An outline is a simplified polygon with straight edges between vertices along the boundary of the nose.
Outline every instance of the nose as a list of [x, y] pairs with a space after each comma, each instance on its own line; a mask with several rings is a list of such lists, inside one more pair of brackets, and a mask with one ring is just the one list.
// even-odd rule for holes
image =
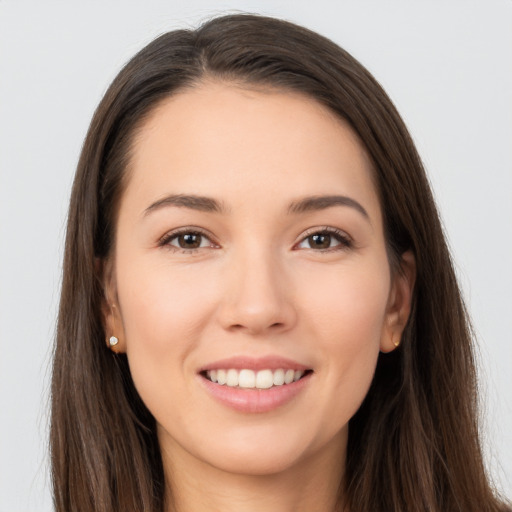
[[271, 254], [261, 254], [265, 251], [244, 251], [231, 261], [227, 270], [224, 281], [222, 302], [218, 311], [218, 317], [224, 329], [231, 331], [240, 331], [250, 335], [273, 334], [288, 330], [295, 324], [297, 317], [296, 310], [292, 299], [293, 290], [275, 256]]

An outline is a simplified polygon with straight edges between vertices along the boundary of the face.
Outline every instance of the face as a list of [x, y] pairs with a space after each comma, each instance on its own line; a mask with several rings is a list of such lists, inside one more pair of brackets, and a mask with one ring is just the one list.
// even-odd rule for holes
[[135, 387], [156, 420], [164, 458], [187, 460], [236, 473], [255, 474], [275, 473], [321, 457], [344, 456], [349, 421], [368, 392], [379, 352], [392, 350], [407, 318], [411, 284], [406, 275], [390, 273], [379, 202], [368, 157], [351, 129], [317, 102], [295, 93], [250, 90], [222, 83], [207, 83], [168, 99], [156, 109], [137, 135], [127, 185], [120, 203], [115, 247], [106, 284], [114, 308], [106, 320], [120, 340], [116, 350], [126, 352]]

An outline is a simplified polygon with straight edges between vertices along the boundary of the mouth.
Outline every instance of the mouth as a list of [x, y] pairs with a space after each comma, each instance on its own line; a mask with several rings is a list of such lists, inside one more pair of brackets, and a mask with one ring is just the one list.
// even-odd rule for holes
[[225, 368], [227, 369], [213, 369], [200, 372], [201, 376], [213, 383], [231, 388], [244, 389], [248, 390], [252, 389], [261, 390], [265, 390], [281, 386], [287, 386], [300, 380], [312, 373], [312, 369], [295, 369], [291, 368], [263, 369], [257, 371], [250, 369]]
[[269, 355], [262, 357], [254, 357], [239, 355], [209, 363], [198, 369], [198, 375], [203, 390], [217, 402], [233, 410], [243, 413], [266, 413], [274, 411], [293, 403], [300, 396], [308, 396], [306, 389], [311, 389], [313, 369], [297, 361], [277, 355]]

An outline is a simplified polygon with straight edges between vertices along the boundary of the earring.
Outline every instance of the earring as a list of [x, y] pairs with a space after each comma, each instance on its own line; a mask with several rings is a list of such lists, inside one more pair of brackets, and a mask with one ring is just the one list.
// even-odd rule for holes
[[[117, 345], [119, 341], [117, 337], [113, 335], [109, 338], [109, 344], [111, 348], [116, 346]], [[115, 329], [115, 318], [114, 314], [113, 309], [115, 306], [114, 304], [111, 304], [111, 312], [113, 320], [114, 326], [114, 331]]]
[[397, 348], [398, 348], [401, 342], [400, 338], [397, 338], [393, 343], [396, 349]]

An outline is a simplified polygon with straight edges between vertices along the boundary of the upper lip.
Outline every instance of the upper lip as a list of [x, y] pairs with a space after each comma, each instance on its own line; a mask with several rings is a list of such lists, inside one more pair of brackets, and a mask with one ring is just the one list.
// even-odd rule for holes
[[267, 369], [274, 370], [280, 369], [287, 370], [289, 369], [305, 371], [312, 368], [290, 359], [279, 356], [270, 355], [265, 357], [237, 356], [219, 360], [206, 364], [199, 369], [199, 373], [209, 370], [226, 369], [250, 369], [255, 371]]

